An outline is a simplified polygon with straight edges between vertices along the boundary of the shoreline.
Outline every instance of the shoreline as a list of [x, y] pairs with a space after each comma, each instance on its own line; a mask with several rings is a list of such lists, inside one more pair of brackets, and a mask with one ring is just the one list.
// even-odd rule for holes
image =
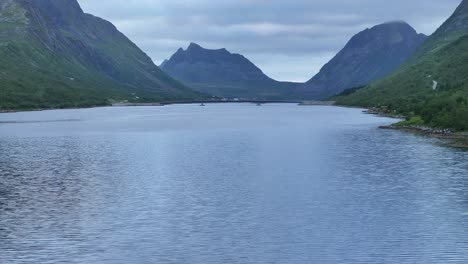
[[396, 130], [414, 134], [427, 137], [439, 139], [448, 141], [446, 143], [442, 144], [443, 146], [462, 149], [468, 149], [468, 134], [458, 133], [445, 129], [435, 129], [427, 127], [405, 126], [398, 127], [394, 124], [387, 126], [380, 126], [379, 129], [392, 130]]
[[86, 106], [80, 107], [78, 106], [74, 107], [54, 108], [43, 108], [29, 109], [25, 109], [5, 110], [0, 110], [0, 114], [11, 113], [30, 112], [39, 112], [46, 111], [65, 110], [72, 110], [89, 109], [106, 107], [110, 107], [113, 105], [97, 105], [93, 106]]
[[[452, 130], [444, 128], [433, 128], [425, 126], [399, 126], [395, 123], [387, 126], [380, 126], [379, 129], [394, 130], [415, 134], [415, 135], [428, 137], [448, 141], [440, 145], [447, 147], [462, 149], [468, 149], [468, 133], [458, 132], [453, 132]], [[403, 115], [398, 115], [394, 113], [387, 111], [383, 111], [379, 109], [374, 108], [363, 111], [364, 113], [373, 115], [383, 117], [398, 119], [406, 119], [407, 117]]]
[[51, 111], [58, 110], [73, 110], [88, 109], [108, 107], [160, 107], [168, 105], [198, 104], [204, 103], [207, 104], [213, 103], [214, 104], [244, 103], [256, 103], [261, 104], [282, 103], [287, 104], [310, 105], [332, 105], [330, 104], [322, 104], [318, 103], [314, 104], [304, 104], [304, 101], [272, 100], [195, 100], [193, 101], [170, 101], [147, 103], [116, 103], [104, 105], [87, 106], [79, 107], [50, 108], [24, 109], [0, 110], [0, 114], [8, 113], [31, 112]]
[[[397, 126], [396, 123], [386, 126], [380, 126], [379, 129], [396, 130], [423, 136], [440, 139], [449, 141], [442, 146], [464, 149], [468, 149], [468, 133], [461, 133], [453, 132], [448, 129], [439, 129], [421, 126]], [[15, 110], [0, 110], [0, 114], [26, 112], [35, 112], [61, 110], [75, 110], [109, 107], [158, 107], [175, 104], [197, 104], [201, 102], [208, 103], [234, 103], [255, 102], [260, 103], [260, 101], [249, 101], [245, 100], [233, 101], [229, 100], [223, 101], [208, 101], [176, 101], [168, 102], [146, 103], [117, 103], [109, 105], [100, 105], [84, 107], [56, 108], [33, 109]], [[315, 101], [275, 101], [261, 101], [262, 104], [273, 103], [296, 103], [300, 106], [332, 106], [359, 109], [364, 109], [366, 108], [358, 107], [338, 105], [331, 101], [328, 101], [319, 103]], [[363, 113], [383, 117], [398, 119], [405, 119], [406, 117], [402, 115], [397, 115], [372, 109], [363, 110]]]

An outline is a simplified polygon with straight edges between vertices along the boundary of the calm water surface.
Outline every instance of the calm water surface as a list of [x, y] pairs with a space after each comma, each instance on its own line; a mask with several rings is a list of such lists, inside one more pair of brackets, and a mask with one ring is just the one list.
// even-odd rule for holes
[[78, 263], [129, 264], [134, 263], [215, 264], [230, 263], [325, 264], [384, 263], [399, 264], [468, 263], [468, 152], [438, 146], [435, 140], [376, 128], [395, 121], [362, 114], [361, 110], [330, 107], [302, 107], [286, 104], [273, 104], [260, 107], [249, 104], [222, 104], [203, 107], [192, 105], [157, 107], [111, 108], [0, 114], [0, 263]]

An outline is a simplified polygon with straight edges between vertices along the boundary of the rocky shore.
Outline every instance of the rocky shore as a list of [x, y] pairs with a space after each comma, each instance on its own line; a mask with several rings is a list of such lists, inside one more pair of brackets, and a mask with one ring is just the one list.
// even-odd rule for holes
[[335, 101], [304, 101], [299, 103], [300, 106], [330, 106], [335, 105]]
[[429, 137], [441, 139], [448, 141], [442, 145], [457, 148], [468, 148], [468, 134], [464, 133], [454, 132], [448, 129], [438, 129], [421, 126], [405, 126], [392, 125], [388, 126], [382, 126], [379, 128], [383, 129], [398, 130]]
[[[456, 132], [449, 129], [432, 128], [422, 125], [402, 125], [403, 121], [389, 126], [382, 126], [378, 128], [382, 129], [397, 130], [411, 133], [423, 136], [440, 139], [444, 141], [442, 145], [450, 147], [468, 149], [468, 133]], [[381, 108], [371, 108], [363, 112], [365, 113], [385, 117], [400, 119], [405, 120], [406, 116], [397, 114], [399, 113], [390, 109], [379, 107]]]

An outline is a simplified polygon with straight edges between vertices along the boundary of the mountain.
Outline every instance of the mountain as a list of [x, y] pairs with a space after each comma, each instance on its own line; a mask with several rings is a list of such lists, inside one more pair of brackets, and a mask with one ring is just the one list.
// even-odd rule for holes
[[188, 86], [200, 92], [227, 98], [260, 98], [264, 99], [281, 98], [291, 91], [290, 87], [296, 84], [276, 81], [266, 75], [254, 64], [242, 55], [230, 53], [227, 49], [212, 50], [203, 48], [199, 44], [191, 43], [186, 50], [180, 48], [170, 59], [163, 62], [160, 67], [164, 71], [174, 78], [182, 82]]
[[337, 55], [321, 69], [319, 73], [316, 75], [304, 85], [299, 87], [296, 93], [301, 94], [306, 97], [317, 99], [323, 99], [338, 94], [346, 89], [360, 86], [368, 84], [372, 81], [385, 76], [407, 61], [424, 41], [427, 37], [422, 34], [418, 34], [411, 26], [404, 22], [388, 22], [363, 31], [355, 35]]
[[452, 43], [462, 36], [468, 33], [468, 1], [462, 1], [453, 14], [448, 19], [448, 20], [435, 31], [418, 51], [417, 55], [420, 56], [424, 55], [428, 53], [432, 53]]
[[0, 110], [82, 106], [107, 104], [112, 100], [151, 101], [161, 100], [191, 98], [199, 95], [164, 73], [155, 65], [149, 57], [109, 22], [89, 14], [84, 13], [76, 0], [0, 0]]
[[390, 75], [346, 96], [337, 97], [337, 103], [345, 105], [351, 105], [369, 107], [385, 107], [397, 112], [405, 114], [410, 117], [414, 116], [421, 117], [426, 124], [430, 126], [448, 128], [468, 131], [468, 67], [467, 63], [468, 59], [468, 0], [464, 0], [449, 19], [432, 35], [426, 41], [411, 60]]

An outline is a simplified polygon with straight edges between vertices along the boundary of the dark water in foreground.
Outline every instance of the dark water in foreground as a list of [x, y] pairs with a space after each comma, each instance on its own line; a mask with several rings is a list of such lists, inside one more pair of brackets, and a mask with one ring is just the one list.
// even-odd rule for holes
[[7, 114], [0, 114], [0, 121], [21, 121], [0, 124], [0, 263], [98, 263], [111, 264], [181, 263], [200, 264], [245, 263], [312, 264], [386, 263], [399, 264], [468, 263], [468, 152], [436, 146], [436, 141], [395, 131], [380, 130], [376, 127], [393, 121], [362, 114], [360, 110], [329, 107], [301, 107], [293, 105], [269, 105], [258, 107], [248, 104], [225, 104], [202, 107], [193, 105], [160, 107], [110, 108]]

